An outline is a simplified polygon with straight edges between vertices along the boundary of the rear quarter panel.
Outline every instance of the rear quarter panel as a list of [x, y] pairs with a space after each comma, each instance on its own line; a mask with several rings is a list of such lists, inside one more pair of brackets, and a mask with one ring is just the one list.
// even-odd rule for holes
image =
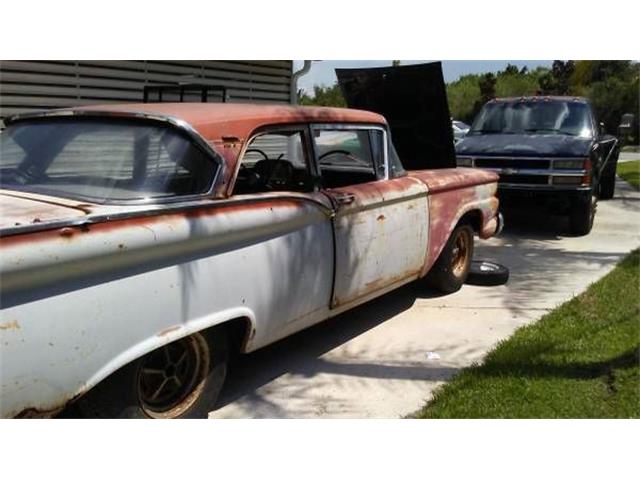
[[[0, 303], [0, 417], [55, 411], [130, 361], [175, 339], [234, 318], [246, 318], [253, 325], [244, 350], [250, 351], [327, 317], [333, 274], [333, 243], [330, 219], [322, 206], [304, 199], [271, 199], [257, 201], [216, 203], [194, 210], [11, 236], [0, 239]], [[297, 292], [313, 292], [303, 296]]]

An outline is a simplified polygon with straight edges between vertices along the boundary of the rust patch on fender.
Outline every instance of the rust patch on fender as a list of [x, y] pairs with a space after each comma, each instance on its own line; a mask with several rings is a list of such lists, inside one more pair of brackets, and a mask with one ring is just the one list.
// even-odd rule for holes
[[176, 325], [167, 328], [161, 331], [156, 335], [159, 337], [165, 336], [168, 334], [173, 331], [175, 331], [181, 328], [181, 325]]
[[12, 321], [2, 324], [0, 324], [0, 330], [17, 330], [21, 328], [17, 320], [12, 320]]

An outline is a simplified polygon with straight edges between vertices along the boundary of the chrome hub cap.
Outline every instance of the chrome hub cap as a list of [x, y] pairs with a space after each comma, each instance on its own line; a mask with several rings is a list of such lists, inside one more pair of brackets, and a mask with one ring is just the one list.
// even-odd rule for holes
[[193, 405], [202, 392], [209, 368], [209, 350], [207, 342], [202, 335], [196, 334], [164, 346], [148, 355], [140, 367], [138, 379], [138, 398], [145, 413], [154, 418], [174, 418], [179, 416]]

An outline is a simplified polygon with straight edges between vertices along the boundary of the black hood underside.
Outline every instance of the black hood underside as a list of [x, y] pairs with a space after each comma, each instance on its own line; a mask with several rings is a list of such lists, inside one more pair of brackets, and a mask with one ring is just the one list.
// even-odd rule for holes
[[404, 167], [412, 170], [423, 169], [454, 168], [456, 163], [451, 122], [442, 71], [440, 62], [406, 66], [360, 69], [335, 69], [341, 90], [349, 107], [376, 112], [384, 116], [389, 124], [394, 145]]

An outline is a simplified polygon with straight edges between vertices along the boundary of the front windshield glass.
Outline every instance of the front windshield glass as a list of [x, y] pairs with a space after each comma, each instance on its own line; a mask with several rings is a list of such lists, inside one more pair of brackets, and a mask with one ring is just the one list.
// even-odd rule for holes
[[217, 165], [184, 134], [173, 127], [159, 123], [113, 119], [75, 118], [54, 118], [23, 121], [11, 124], [0, 134], [0, 188], [87, 200], [98, 203], [117, 203], [123, 201], [170, 198], [204, 193], [209, 190], [216, 172]]
[[496, 133], [507, 134], [540, 133], [559, 134], [572, 136], [589, 137], [593, 133], [587, 104], [569, 101], [552, 101], [538, 100], [533, 101], [493, 102], [485, 105], [474, 121], [469, 134], [489, 134]]

